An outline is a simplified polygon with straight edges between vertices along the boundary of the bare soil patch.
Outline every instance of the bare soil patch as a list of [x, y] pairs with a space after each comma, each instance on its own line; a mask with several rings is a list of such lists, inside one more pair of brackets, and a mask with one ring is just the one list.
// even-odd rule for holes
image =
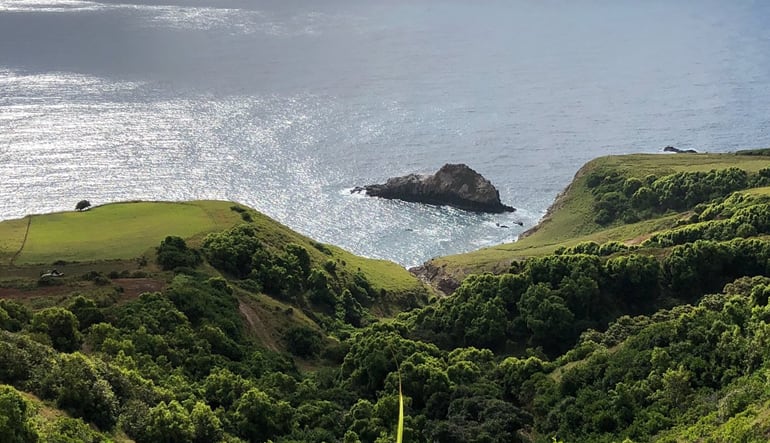
[[241, 300], [239, 302], [239, 311], [246, 319], [249, 329], [264, 346], [270, 350], [276, 352], [280, 351], [275, 340], [266, 329], [267, 328], [257, 312], [253, 307]]
[[52, 298], [65, 295], [77, 290], [75, 288], [65, 285], [57, 286], [39, 287], [30, 289], [6, 288], [0, 288], [0, 298], [20, 300], [31, 298], [48, 297]]
[[651, 234], [645, 234], [634, 238], [625, 242], [626, 245], [638, 245], [648, 239], [653, 235]]

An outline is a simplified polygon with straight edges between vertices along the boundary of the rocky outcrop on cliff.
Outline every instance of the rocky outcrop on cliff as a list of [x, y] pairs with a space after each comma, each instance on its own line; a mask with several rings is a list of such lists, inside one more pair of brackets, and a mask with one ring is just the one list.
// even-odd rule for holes
[[438, 266], [431, 261], [427, 261], [422, 265], [410, 268], [409, 272], [416, 276], [425, 283], [433, 287], [440, 295], [447, 296], [452, 294], [459, 286], [461, 282], [446, 272], [445, 267]]
[[685, 150], [681, 149], [671, 146], [667, 146], [663, 148], [663, 152], [682, 153], [694, 153], [692, 154], [698, 153], [696, 150], [692, 149], [687, 149]]
[[370, 196], [414, 202], [439, 205], [446, 205], [470, 211], [498, 213], [515, 211], [515, 208], [505, 205], [500, 201], [499, 192], [489, 181], [474, 170], [464, 164], [445, 164], [435, 174], [426, 176], [414, 174], [388, 179], [385, 184], [377, 184], [354, 188], [351, 192], [363, 192]]

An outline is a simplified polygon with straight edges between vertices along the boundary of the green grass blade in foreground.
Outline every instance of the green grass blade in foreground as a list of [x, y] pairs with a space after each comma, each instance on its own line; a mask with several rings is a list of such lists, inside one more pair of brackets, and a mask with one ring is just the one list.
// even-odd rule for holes
[[403, 439], [404, 421], [404, 401], [402, 387], [402, 382], [399, 363], [392, 346], [389, 345], [390, 350], [394, 360], [396, 364], [398, 380], [399, 394], [399, 412], [397, 428], [396, 437], [396, 443], [402, 443]]
[[396, 442], [398, 443], [402, 443], [403, 439], [404, 419], [404, 403], [401, 383], [400, 370], [399, 373], [399, 414], [397, 431]]

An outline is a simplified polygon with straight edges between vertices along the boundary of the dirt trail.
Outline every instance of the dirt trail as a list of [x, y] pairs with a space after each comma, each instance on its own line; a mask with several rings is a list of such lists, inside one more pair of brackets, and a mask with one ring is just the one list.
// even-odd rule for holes
[[58, 297], [68, 295], [74, 291], [73, 287], [63, 286], [49, 286], [47, 287], [42, 287], [31, 289], [5, 288], [0, 288], [0, 298], [9, 299], [14, 299], [19, 300], [46, 297]]
[[275, 340], [271, 336], [265, 329], [263, 322], [254, 308], [242, 300], [239, 300], [239, 311], [247, 320], [249, 328], [263, 345], [268, 349], [272, 351], [278, 352], [280, 351], [276, 344]]
[[23, 240], [21, 245], [19, 248], [10, 260], [8, 264], [13, 265], [15, 261], [24, 248], [27, 240], [31, 224], [32, 218], [31, 214], [27, 217], [27, 224]]

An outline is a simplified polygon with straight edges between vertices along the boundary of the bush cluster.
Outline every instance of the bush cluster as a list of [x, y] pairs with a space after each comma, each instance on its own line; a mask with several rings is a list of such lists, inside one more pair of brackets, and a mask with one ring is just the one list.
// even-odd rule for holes
[[681, 212], [692, 208], [699, 204], [726, 197], [733, 192], [752, 187], [767, 186], [770, 182], [770, 168], [764, 169], [755, 174], [749, 174], [743, 170], [734, 167], [720, 170], [685, 172], [681, 172], [660, 177], [649, 175], [642, 179], [634, 177], [626, 177], [615, 171], [608, 172], [601, 170], [590, 172], [585, 181], [594, 196], [595, 221], [602, 226], [618, 221], [630, 223], [670, 211]]

